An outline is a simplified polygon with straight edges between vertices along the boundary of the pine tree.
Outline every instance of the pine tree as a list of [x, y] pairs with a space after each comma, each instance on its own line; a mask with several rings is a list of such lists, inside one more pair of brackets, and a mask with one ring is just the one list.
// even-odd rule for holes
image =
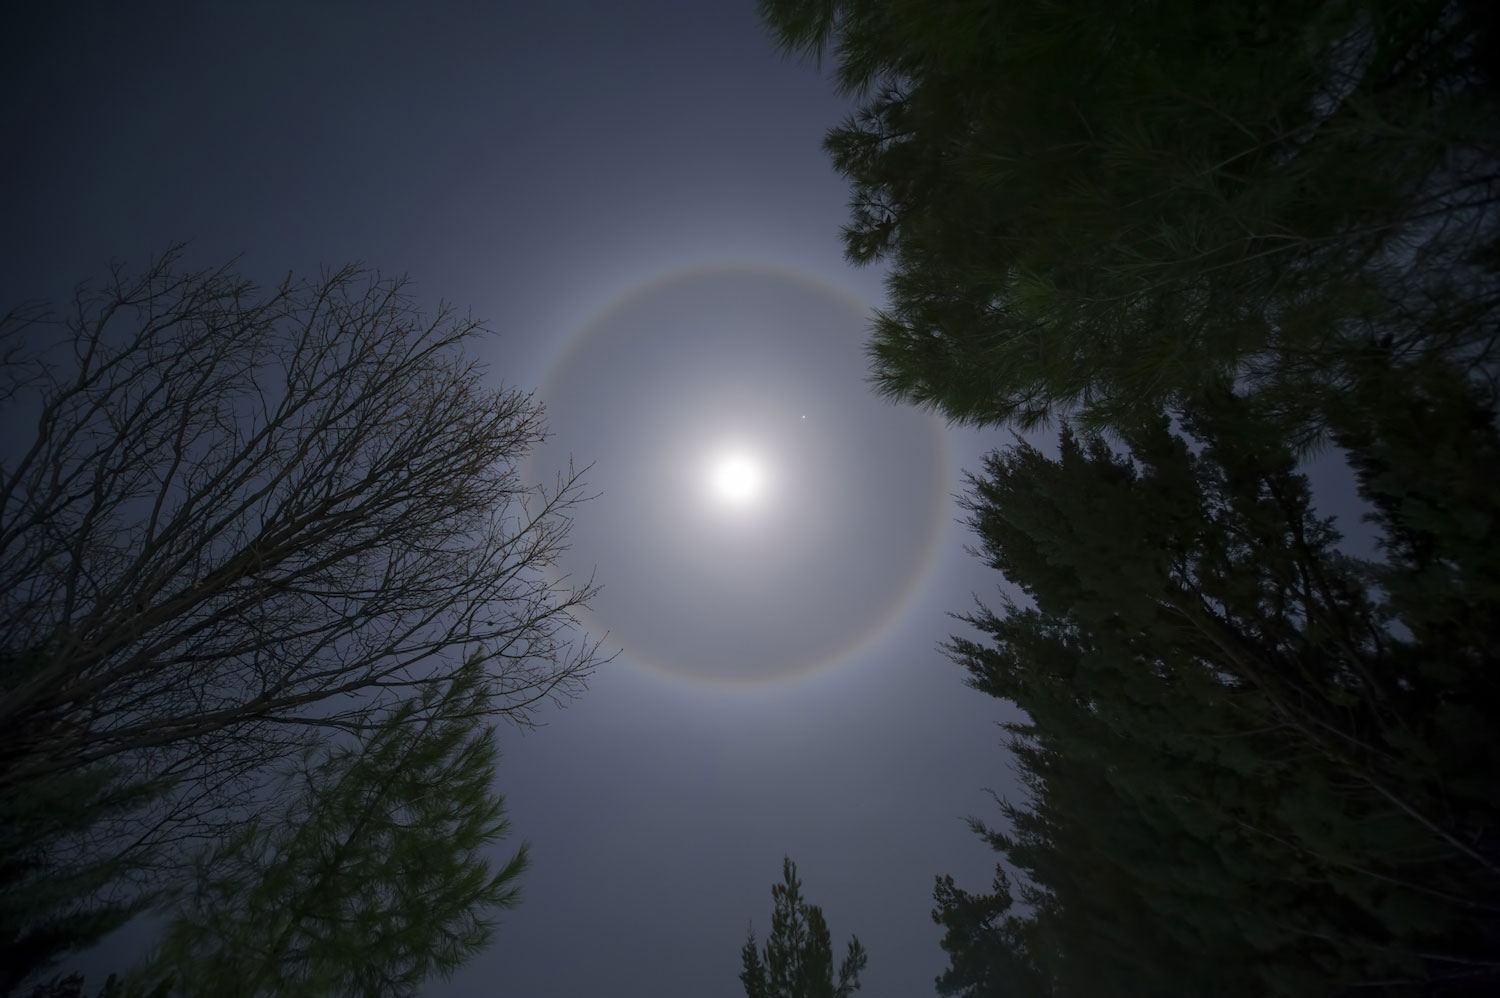
[[277, 817], [251, 822], [238, 834], [199, 855], [190, 882], [184, 884], [158, 951], [137, 977], [144, 982], [173, 981], [173, 995], [272, 996], [416, 995], [423, 981], [448, 975], [492, 938], [496, 913], [519, 903], [516, 880], [528, 865], [525, 845], [496, 871], [484, 852], [508, 832], [501, 799], [492, 790], [496, 752], [482, 665], [475, 657], [448, 681], [431, 686], [419, 697], [373, 720], [354, 744], [326, 748], [289, 776], [290, 803]]
[[[1489, 622], [1494, 619], [1495, 488], [1452, 486], [1493, 474], [1468, 460], [1495, 452], [1493, 427], [1455, 421], [1435, 403], [1424, 412], [1367, 413], [1366, 436], [1345, 435], [1394, 557], [1379, 567], [1341, 555], [1332, 523], [1317, 518], [1289, 445], [1228, 392], [1203, 399], [1175, 433], [1164, 418], [1125, 434], [1121, 456], [1101, 438], [1064, 431], [1056, 460], [1023, 443], [991, 457], [970, 491], [972, 521], [992, 565], [1023, 590], [1031, 603], [967, 616], [990, 640], [954, 639], [949, 648], [978, 689], [1020, 705], [1029, 720], [1010, 726], [1031, 799], [1006, 805], [1007, 831], [976, 826], [1026, 879], [1027, 918], [1011, 915], [1008, 889], [972, 896], [940, 880], [937, 912], [952, 960], [944, 992], [979, 996], [1000, 976], [1043, 980], [1036, 994], [1326, 994], [1331, 986], [1395, 982], [1437, 994], [1490, 986], [1500, 977], [1496, 821], [1493, 776], [1500, 759], [1487, 719], [1499, 708]], [[1442, 510], [1415, 500], [1429, 486], [1450, 501]], [[1429, 458], [1391, 461], [1426, 439]], [[1447, 542], [1447, 556], [1408, 553]]]
[[1064, 410], [1095, 428], [1180, 401], [1231, 373], [1251, 380], [1293, 425], [1316, 419], [1317, 396], [1345, 384], [1349, 350], [1384, 342], [1406, 363], [1489, 361], [1500, 319], [1494, 269], [1500, 257], [1500, 131], [1496, 127], [1493, 19], [1480, 4], [1394, 0], [1272, 0], [1255, 4], [1153, 3], [931, 3], [924, 0], [761, 0], [761, 14], [789, 52], [833, 57], [838, 88], [861, 99], [857, 114], [828, 133], [825, 147], [851, 186], [851, 218], [843, 233], [851, 262], [889, 262], [889, 303], [877, 314], [872, 349], [876, 384], [889, 395], [934, 407], [956, 421], [1038, 423]]
[[742, 951], [742, 971], [740, 977], [748, 998], [847, 998], [859, 989], [859, 976], [867, 964], [867, 955], [856, 937], [852, 937], [835, 979], [830, 932], [820, 908], [804, 901], [794, 862], [785, 858], [782, 883], [772, 887], [774, 906], [771, 931], [761, 952], [757, 950], [753, 928]]
[[[0, 995], [11, 993], [22, 981], [54, 965], [64, 953], [86, 949], [151, 905], [156, 894], [134, 887], [141, 874], [155, 865], [159, 850], [135, 836], [121, 834], [121, 823], [171, 792], [172, 778], [144, 779], [118, 764], [98, 763], [90, 767], [0, 794]], [[20, 682], [46, 659], [40, 653], [0, 655], [0, 687]]]

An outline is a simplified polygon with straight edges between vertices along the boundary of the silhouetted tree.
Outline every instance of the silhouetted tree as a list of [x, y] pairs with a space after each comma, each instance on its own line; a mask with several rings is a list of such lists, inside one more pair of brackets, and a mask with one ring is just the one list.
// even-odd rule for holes
[[147, 906], [149, 894], [122, 895], [116, 888], [156, 862], [159, 849], [90, 850], [100, 831], [125, 823], [170, 791], [170, 783], [154, 785], [124, 778], [120, 770], [103, 763], [84, 770], [29, 783], [0, 797], [0, 994], [9, 994], [21, 981], [51, 965], [59, 953], [83, 948], [127, 922]]
[[859, 976], [867, 964], [867, 955], [856, 937], [852, 937], [835, 981], [830, 931], [819, 907], [803, 901], [794, 863], [788, 857], [784, 860], [783, 883], [772, 887], [774, 907], [771, 930], [763, 951], [758, 951], [753, 928], [742, 951], [742, 971], [740, 977], [748, 998], [847, 998], [859, 989]]
[[[992, 561], [1031, 601], [966, 617], [992, 641], [956, 640], [950, 649], [981, 689], [1019, 704], [1031, 720], [1012, 729], [1031, 802], [1006, 808], [1009, 832], [980, 828], [1024, 876], [1017, 906], [1003, 866], [990, 894], [970, 894], [941, 879], [935, 897], [951, 963], [939, 986], [949, 994], [1325, 994], [1338, 984], [1405, 994], [1493, 989], [1500, 966], [1500, 863], [1494, 783], [1500, 584], [1500, 452], [1495, 433], [1500, 333], [1500, 147], [1494, 14], [1478, 3], [1341, 0], [1319, 3], [927, 3], [920, 0], [761, 0], [762, 15], [786, 51], [836, 57], [836, 85], [862, 105], [824, 144], [853, 188], [846, 255], [892, 268], [871, 348], [878, 388], [963, 421], [1036, 427], [1058, 414], [1074, 418], [1056, 462], [1023, 444], [991, 459], [972, 491], [973, 522]], [[1385, 564], [1358, 563], [1339, 553], [1331, 523], [1316, 517], [1296, 458], [1320, 439], [1344, 447], [1379, 531]]]
[[1500, 438], [1471, 395], [1433, 394], [1422, 405], [1387, 412], [1391, 399], [1352, 400], [1340, 434], [1376, 514], [1388, 560], [1377, 567], [1340, 554], [1332, 524], [1315, 516], [1306, 482], [1279, 433], [1228, 393], [1202, 399], [1174, 434], [1163, 418], [1123, 435], [1127, 454], [1116, 455], [1103, 439], [1064, 432], [1056, 460], [1023, 443], [990, 458], [971, 488], [972, 522], [992, 563], [1033, 603], [967, 616], [991, 641], [955, 639], [949, 648], [978, 689], [1018, 704], [1029, 719], [1010, 727], [1031, 800], [1004, 808], [1010, 830], [979, 829], [1026, 878], [1027, 915], [1014, 914], [1007, 881], [989, 895], [971, 895], [940, 879], [936, 896], [952, 964], [940, 982], [945, 994], [986, 995], [1007, 979], [1019, 994], [1326, 994], [1338, 984], [1401, 993], [1483, 993], [1500, 979], [1500, 805], [1492, 791], [1500, 750], [1488, 720], [1500, 706], [1497, 661]]
[[931, 3], [924, 0], [760, 0], [761, 15], [786, 51], [834, 57], [837, 88], [862, 99], [861, 108], [824, 143], [852, 190], [846, 250], [852, 262], [889, 261], [889, 303], [878, 313], [872, 348], [876, 383], [887, 394], [938, 408], [953, 420], [1034, 425], [1070, 409], [1088, 426], [1103, 426], [1187, 397], [1231, 373], [1243, 376], [1304, 431], [1322, 393], [1345, 384], [1350, 349], [1382, 343], [1403, 364], [1492, 361], [1500, 317], [1495, 268], [1500, 256], [1500, 132], [1494, 75], [1495, 21], [1484, 5], [1440, 0], [1274, 0], [1262, 3]]
[[[1052, 987], [1033, 948], [1038, 946], [1037, 917], [1024, 918], [1011, 911], [1014, 901], [1010, 880], [1002, 866], [997, 866], [990, 895], [971, 894], [957, 887], [952, 876], [939, 876], [934, 893], [933, 921], [945, 928], [942, 944], [950, 959], [950, 967], [937, 979], [937, 991], [944, 995], [963, 995], [967, 998], [1021, 998], [1052, 994]], [[1034, 888], [1028, 891], [1025, 899], [1034, 905], [1044, 904], [1047, 896]]]
[[497, 870], [484, 853], [508, 832], [501, 799], [493, 790], [496, 755], [488, 681], [477, 656], [450, 679], [376, 719], [352, 744], [324, 749], [289, 776], [290, 803], [276, 816], [254, 821], [198, 856], [157, 952], [137, 978], [148, 983], [170, 979], [172, 995], [415, 996], [424, 980], [446, 976], [491, 940], [497, 912], [519, 902], [516, 880], [528, 864], [525, 845]]
[[258, 773], [271, 762], [445, 681], [458, 646], [483, 665], [496, 713], [524, 725], [539, 702], [577, 693], [597, 661], [596, 646], [576, 637], [573, 612], [593, 590], [548, 576], [582, 492], [576, 475], [545, 488], [521, 482], [518, 464], [544, 433], [540, 404], [520, 391], [489, 386], [466, 348], [485, 330], [447, 307], [421, 313], [404, 283], [348, 268], [262, 290], [226, 269], [186, 272], [174, 251], [135, 277], [117, 269], [99, 290], [79, 290], [70, 313], [55, 321], [37, 308], [14, 310], [0, 324], [0, 419], [13, 430], [0, 457], [0, 789], [2, 982], [19, 959], [32, 970], [116, 924], [190, 839], [218, 835], [245, 814]]

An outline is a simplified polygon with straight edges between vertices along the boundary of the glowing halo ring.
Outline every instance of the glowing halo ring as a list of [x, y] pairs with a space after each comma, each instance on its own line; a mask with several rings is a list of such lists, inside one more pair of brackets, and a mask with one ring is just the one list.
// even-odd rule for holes
[[[903, 615], [932, 574], [949, 520], [947, 502], [938, 502], [926, 529], [927, 536], [907, 582], [874, 621], [835, 650], [789, 673], [749, 679], [692, 675], [622, 647], [621, 654], [651, 672], [677, 682], [705, 687], [746, 689], [793, 684], [854, 660]], [[544, 369], [535, 394], [545, 404], [549, 392], [577, 354], [616, 312], [673, 285], [717, 274], [750, 274], [790, 281], [839, 301], [858, 313], [868, 315], [871, 307], [843, 288], [787, 268], [749, 261], [729, 261], [670, 271], [637, 284], [594, 310], [566, 337]], [[939, 481], [948, 481], [953, 471], [951, 448], [941, 419], [929, 413], [923, 413], [936, 461]], [[587, 631], [607, 636], [608, 630], [588, 607], [576, 608], [574, 615]], [[528, 482], [532, 479], [534, 455], [528, 455], [522, 466]], [[553, 582], [562, 582], [562, 575], [553, 575]]]

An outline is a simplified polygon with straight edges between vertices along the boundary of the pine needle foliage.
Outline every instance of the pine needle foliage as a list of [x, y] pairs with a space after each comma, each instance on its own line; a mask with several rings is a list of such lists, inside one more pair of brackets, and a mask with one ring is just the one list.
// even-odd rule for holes
[[1340, 552], [1333, 522], [1318, 517], [1291, 448], [1275, 429], [1229, 392], [1201, 400], [1172, 427], [1163, 416], [1122, 436], [1123, 454], [1100, 437], [1064, 430], [1055, 460], [1024, 443], [990, 457], [967, 502], [986, 558], [1032, 601], [964, 617], [988, 639], [955, 638], [948, 647], [976, 689], [1019, 705], [1028, 720], [1009, 726], [1029, 799], [1004, 803], [1005, 829], [973, 825], [1024, 877], [1019, 912], [1003, 868], [990, 894], [971, 894], [941, 879], [935, 896], [951, 964], [939, 984], [943, 994], [1166, 995], [1485, 995], [1500, 981], [1500, 811], [1493, 789], [1500, 753], [1490, 721], [1500, 707], [1495, 636], [1499, 622], [1497, 432], [1471, 394], [1433, 395], [1399, 408], [1387, 397], [1345, 410], [1341, 434], [1379, 529], [1385, 561], [1363, 562]]
[[851, 937], [845, 958], [840, 962], [835, 979], [830, 931], [820, 908], [803, 900], [795, 863], [784, 857], [783, 882], [772, 886], [774, 906], [771, 929], [763, 949], [758, 951], [753, 928], [742, 950], [742, 971], [740, 977], [748, 998], [850, 998], [860, 987], [859, 977], [869, 958], [856, 937]]
[[137, 979], [147, 982], [172, 981], [172, 995], [271, 996], [415, 996], [425, 980], [446, 977], [491, 940], [499, 911], [514, 907], [521, 897], [516, 882], [528, 863], [525, 845], [496, 870], [486, 854], [509, 831], [502, 800], [493, 790], [496, 749], [482, 662], [475, 656], [450, 679], [430, 685], [422, 694], [375, 719], [353, 743], [325, 748], [288, 777], [288, 806], [274, 817], [257, 821], [198, 856], [189, 881], [183, 885], [158, 951]]
[[1245, 378], [1296, 423], [1318, 418], [1313, 401], [1351, 376], [1343, 361], [1349, 347], [1388, 341], [1404, 364], [1452, 363], [1483, 366], [1490, 391], [1500, 307], [1495, 271], [1500, 254], [1500, 119], [1495, 102], [1496, 21], [1485, 5], [1444, 0], [1270, 0], [1248, 3], [951, 0], [761, 0], [762, 18], [787, 53], [833, 57], [835, 85], [862, 102], [850, 119], [829, 132], [824, 146], [852, 187], [845, 246], [851, 262], [887, 262], [889, 302], [877, 315], [870, 351], [878, 390], [966, 422], [1038, 426], [1061, 412], [1094, 429], [1182, 400], [1226, 377]]
[[128, 834], [121, 834], [121, 825], [144, 806], [168, 793], [171, 783], [134, 782], [115, 768], [103, 764], [0, 796], [0, 994], [8, 994], [24, 980], [54, 965], [63, 954], [88, 948], [150, 906], [154, 893], [130, 889], [139, 874], [155, 865], [157, 850]]
[[[824, 145], [851, 188], [847, 258], [887, 266], [888, 303], [876, 316], [870, 350], [876, 388], [959, 421], [1034, 430], [1062, 416], [1061, 455], [1053, 461], [1024, 442], [993, 457], [971, 483], [970, 512], [986, 558], [1030, 599], [962, 618], [988, 639], [958, 638], [948, 647], [979, 689], [1020, 705], [1030, 720], [1011, 729], [1029, 801], [1005, 804], [1008, 830], [974, 825], [1007, 858], [988, 893], [972, 894], [941, 878], [934, 896], [951, 963], [938, 988], [951, 995], [1490, 995], [1500, 983], [1500, 823], [1497, 801], [1500, 628], [1500, 354], [1500, 22], [1491, 5], [1463, 0], [1266, 0], [1254, 3], [929, 0], [761, 0], [762, 17], [786, 53], [832, 58], [835, 85], [860, 103]], [[1380, 562], [1341, 554], [1333, 521], [1317, 516], [1298, 460], [1326, 442], [1343, 450], [1379, 536]]]

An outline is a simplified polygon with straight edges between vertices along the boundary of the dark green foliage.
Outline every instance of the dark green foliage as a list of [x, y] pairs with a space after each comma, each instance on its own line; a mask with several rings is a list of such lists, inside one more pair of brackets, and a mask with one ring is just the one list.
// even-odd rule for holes
[[289, 804], [272, 820], [258, 820], [198, 857], [192, 880], [182, 888], [159, 951], [137, 978], [147, 983], [175, 977], [174, 995], [254, 996], [258, 995], [413, 996], [426, 979], [446, 976], [490, 941], [496, 914], [520, 900], [515, 881], [528, 864], [524, 845], [502, 868], [493, 871], [483, 852], [507, 833], [502, 800], [492, 790], [496, 753], [482, 663], [475, 658], [452, 678], [381, 717], [353, 745], [328, 749], [291, 775]]
[[149, 851], [136, 850], [133, 839], [110, 836], [111, 822], [132, 814], [166, 789], [122, 779], [111, 767], [98, 766], [0, 796], [0, 994], [9, 994], [22, 980], [55, 964], [60, 955], [89, 947], [149, 905], [151, 893], [130, 888], [131, 877], [154, 858]]
[[[871, 348], [877, 387], [962, 421], [1033, 426], [1071, 415], [1057, 461], [1023, 443], [993, 458], [972, 485], [972, 522], [990, 559], [1031, 601], [966, 616], [989, 640], [956, 639], [949, 648], [979, 689], [1020, 705], [1031, 720], [1012, 729], [1030, 802], [1005, 806], [1009, 830], [980, 829], [1022, 874], [1018, 905], [1005, 867], [987, 895], [938, 881], [935, 911], [951, 961], [939, 989], [960, 995], [1267, 995], [1492, 993], [1500, 984], [1500, 742], [1493, 733], [1500, 708], [1500, 444], [1495, 431], [1500, 333], [1500, 129], [1493, 6], [1452, 0], [993, 3], [982, 0], [761, 0], [762, 15], [787, 51], [836, 56], [836, 82], [862, 106], [825, 144], [852, 189], [847, 256], [892, 268]], [[1345, 451], [1380, 536], [1381, 565], [1341, 555], [1331, 522], [1316, 517], [1297, 458], [1330, 439]]]
[[1128, 456], [1116, 456], [1102, 439], [1064, 432], [1056, 461], [1023, 443], [990, 458], [970, 497], [972, 521], [990, 561], [1035, 603], [967, 616], [991, 641], [954, 640], [949, 648], [978, 689], [1019, 704], [1030, 720], [1010, 729], [1032, 799], [1004, 807], [1010, 831], [981, 830], [1027, 878], [1025, 918], [1012, 913], [1007, 882], [978, 897], [940, 880], [936, 914], [953, 962], [941, 982], [943, 993], [1318, 995], [1335, 986], [1392, 982], [1389, 993], [1453, 993], [1500, 983], [1500, 805], [1493, 790], [1500, 759], [1491, 721], [1500, 709], [1494, 644], [1497, 489], [1482, 480], [1494, 474], [1497, 439], [1489, 422], [1454, 420], [1451, 406], [1474, 407], [1472, 397], [1429, 400], [1413, 409], [1349, 407], [1343, 438], [1379, 520], [1390, 561], [1375, 569], [1338, 553], [1333, 526], [1313, 515], [1306, 482], [1275, 432], [1226, 392], [1202, 399], [1176, 435], [1163, 419], [1124, 434]]
[[840, 963], [835, 984], [830, 932], [820, 908], [802, 900], [795, 864], [788, 858], [784, 859], [783, 883], [771, 887], [775, 905], [771, 930], [762, 953], [758, 951], [752, 930], [742, 951], [742, 971], [740, 977], [748, 998], [847, 998], [859, 989], [859, 976], [867, 964], [867, 955], [856, 937], [852, 937], [844, 960]]
[[[121, 833], [120, 823], [170, 792], [172, 781], [134, 779], [121, 765], [98, 765], [7, 790], [0, 798], [0, 995], [11, 993], [23, 980], [54, 965], [63, 954], [90, 946], [147, 907], [153, 896], [133, 881], [154, 862], [157, 850], [143, 846], [138, 836]], [[0, 656], [0, 684], [7, 689], [26, 677], [45, 658], [39, 652]]]
[[[170, 981], [164, 981], [147, 992], [139, 983], [128, 982], [115, 974], [110, 974], [94, 998], [169, 998]], [[75, 973], [65, 977], [55, 978], [43, 984], [37, 984], [30, 994], [30, 998], [85, 998], [85, 978], [80, 974]]]
[[1246, 377], [1300, 429], [1318, 393], [1344, 384], [1349, 350], [1384, 341], [1404, 365], [1491, 355], [1500, 315], [1496, 289], [1500, 122], [1486, 46], [1493, 47], [1495, 18], [1480, 4], [1386, 0], [1108, 3], [1074, 0], [1042, 4], [911, 0], [761, 0], [763, 18], [788, 51], [835, 55], [838, 85], [863, 99], [857, 114], [827, 135], [826, 147], [853, 190], [845, 243], [851, 261], [888, 260], [890, 301], [877, 318], [872, 348], [876, 383], [890, 395], [938, 408], [956, 421], [1038, 423], [1064, 409], [1096, 427], [1185, 399], [1232, 372]]
[[[1003, 868], [997, 865], [990, 895], [970, 894], [957, 887], [951, 876], [939, 877], [934, 894], [937, 905], [931, 916], [944, 930], [943, 946], [950, 956], [950, 966], [939, 978], [936, 985], [941, 994], [962, 994], [976, 998], [988, 996], [1022, 996], [1047, 994], [1049, 986], [1041, 969], [1042, 955], [1032, 951], [1037, 944], [1037, 919], [1024, 919], [1011, 912], [1014, 900], [1009, 879]], [[1046, 897], [1033, 889], [1024, 898], [1028, 903], [1043, 904]]]

